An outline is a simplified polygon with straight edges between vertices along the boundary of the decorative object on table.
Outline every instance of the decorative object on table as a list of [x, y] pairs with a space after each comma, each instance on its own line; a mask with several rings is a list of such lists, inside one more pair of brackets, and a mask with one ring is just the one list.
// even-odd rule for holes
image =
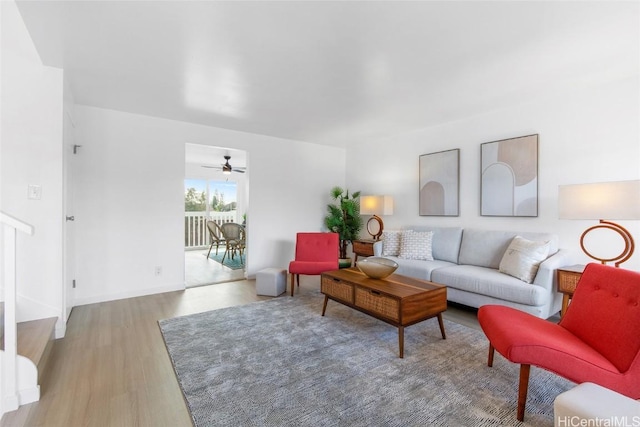
[[339, 259], [347, 259], [347, 247], [349, 243], [358, 238], [358, 236], [363, 224], [360, 214], [360, 205], [359, 200], [360, 192], [355, 192], [350, 195], [348, 191], [336, 186], [331, 191], [331, 196], [337, 203], [327, 205], [328, 213], [324, 220], [325, 225], [329, 231], [339, 234], [340, 243], [339, 244]]
[[421, 155], [419, 158], [419, 215], [426, 216], [459, 216], [459, 149], [454, 149], [445, 151]]
[[390, 196], [360, 196], [360, 215], [373, 215], [368, 221], [366, 226], [367, 232], [371, 235], [374, 240], [378, 240], [382, 234], [384, 229], [384, 225], [382, 220], [379, 215], [393, 215], [393, 198]]
[[[616, 223], [608, 220], [640, 220], [640, 179], [630, 181], [621, 181], [559, 186], [559, 193], [558, 198], [560, 219], [589, 220], [599, 220], [599, 224], [586, 229], [581, 236], [580, 245], [585, 254], [591, 258], [602, 263], [614, 262], [616, 268], [631, 257], [635, 248], [634, 240], [628, 230]], [[599, 229], [608, 229], [616, 232], [622, 237], [624, 245], [622, 252], [618, 255], [606, 258], [594, 255], [585, 248], [585, 239], [589, 233]]]
[[[289, 272], [291, 275], [291, 296], [294, 296], [294, 279], [297, 279], [298, 287], [300, 283], [299, 278], [300, 274], [307, 275], [319, 275], [326, 271], [339, 269], [339, 264], [338, 255], [339, 237], [338, 233], [328, 232], [300, 232], [296, 236], [295, 259], [289, 263]], [[351, 261], [349, 258], [349, 268]]]
[[538, 134], [525, 136], [481, 144], [481, 215], [486, 216], [538, 217]]
[[390, 275], [398, 268], [398, 264], [394, 261], [387, 258], [373, 256], [362, 260], [355, 265], [368, 277], [377, 279], [384, 278]]
[[492, 367], [495, 349], [510, 362], [520, 365], [519, 385], [517, 395], [517, 419], [523, 422], [531, 365], [553, 372], [575, 383], [592, 382], [608, 388], [634, 399], [640, 399], [640, 311], [636, 305], [640, 297], [640, 273], [595, 263], [591, 263], [586, 266], [567, 311], [558, 324], [541, 319], [517, 309], [501, 305], [482, 305], [478, 311], [478, 320], [489, 341], [488, 366]]

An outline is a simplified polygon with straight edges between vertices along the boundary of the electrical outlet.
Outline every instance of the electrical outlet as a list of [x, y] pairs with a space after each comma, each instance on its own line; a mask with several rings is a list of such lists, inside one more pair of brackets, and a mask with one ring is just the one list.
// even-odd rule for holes
[[155, 276], [161, 276], [162, 274], [162, 267], [160, 266], [156, 266], [155, 269]]
[[42, 189], [40, 185], [30, 184], [28, 186], [28, 199], [36, 200], [40, 200], [42, 195]]

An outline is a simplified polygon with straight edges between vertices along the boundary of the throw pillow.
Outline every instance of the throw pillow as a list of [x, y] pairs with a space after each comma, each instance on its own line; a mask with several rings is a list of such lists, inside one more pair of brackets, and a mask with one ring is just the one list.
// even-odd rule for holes
[[400, 244], [403, 231], [397, 230], [383, 230], [382, 238], [383, 242], [382, 252], [382, 256], [398, 256], [400, 252]]
[[433, 233], [432, 231], [424, 232], [418, 232], [410, 230], [407, 230], [403, 232], [401, 241], [399, 258], [419, 260], [433, 260], [432, 251], [432, 241]]
[[527, 283], [532, 283], [537, 273], [540, 263], [548, 257], [550, 248], [550, 242], [532, 241], [519, 236], [515, 236], [506, 251], [499, 265], [499, 271], [517, 278]]

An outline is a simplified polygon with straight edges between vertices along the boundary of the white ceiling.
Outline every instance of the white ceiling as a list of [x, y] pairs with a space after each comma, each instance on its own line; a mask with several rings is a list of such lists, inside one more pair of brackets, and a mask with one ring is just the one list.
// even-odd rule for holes
[[396, 2], [300, 1], [279, 2], [147, 1], [17, 1], [20, 11], [44, 64], [64, 68], [77, 103], [279, 137], [340, 146], [350, 142], [384, 138], [524, 102], [533, 97], [639, 71], [639, 2], [463, 1]]

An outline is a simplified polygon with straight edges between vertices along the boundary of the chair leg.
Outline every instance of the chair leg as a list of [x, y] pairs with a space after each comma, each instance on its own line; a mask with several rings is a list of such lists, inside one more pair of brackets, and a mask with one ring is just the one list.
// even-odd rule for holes
[[294, 280], [295, 274], [293, 273], [291, 273], [291, 295], [293, 298], [294, 294], [295, 285]]
[[491, 367], [493, 366], [493, 361], [494, 357], [495, 349], [492, 344], [489, 344], [488, 361], [488, 366]]
[[296, 276], [297, 280], [297, 285], [299, 289], [300, 283], [300, 276], [298, 273]]
[[528, 390], [528, 386], [530, 370], [530, 364], [521, 364], [520, 369], [519, 387], [518, 396], [517, 420], [522, 422], [524, 419], [524, 415], [525, 409]]
[[[209, 258], [210, 253], [212, 249], [214, 243], [212, 242], [209, 248], [208, 255], [207, 253], [207, 258]], [[216, 254], [217, 256], [217, 251]]]

